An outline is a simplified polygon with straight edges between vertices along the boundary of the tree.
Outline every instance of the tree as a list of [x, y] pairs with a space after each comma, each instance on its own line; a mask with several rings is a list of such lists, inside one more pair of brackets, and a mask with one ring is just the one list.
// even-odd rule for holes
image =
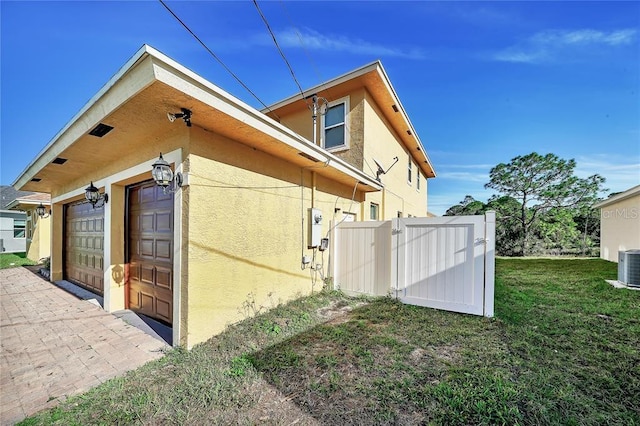
[[458, 204], [451, 207], [446, 211], [445, 216], [477, 215], [482, 214], [486, 211], [486, 206], [483, 202], [476, 200], [470, 195], [466, 195], [463, 201]]
[[487, 210], [492, 210], [496, 212], [496, 254], [503, 256], [513, 256], [521, 252], [522, 237], [520, 229], [517, 225], [520, 212], [520, 203], [512, 197], [508, 196], [493, 196], [487, 204]]
[[528, 252], [529, 233], [539, 214], [553, 208], [575, 208], [592, 205], [596, 201], [605, 179], [599, 175], [595, 174], [585, 179], [578, 178], [574, 174], [576, 163], [574, 159], [566, 160], [562, 159], [550, 153], [543, 156], [535, 152], [527, 155], [514, 157], [508, 164], [501, 163], [490, 170], [490, 181], [484, 187], [493, 189], [506, 196], [516, 199], [519, 204], [518, 223], [520, 243], [516, 255], [523, 256]]

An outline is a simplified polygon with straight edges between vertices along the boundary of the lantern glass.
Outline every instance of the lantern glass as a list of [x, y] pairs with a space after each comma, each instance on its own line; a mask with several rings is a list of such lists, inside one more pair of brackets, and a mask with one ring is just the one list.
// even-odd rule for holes
[[42, 218], [46, 215], [46, 209], [41, 202], [35, 209], [38, 216]]
[[99, 194], [98, 189], [94, 186], [92, 182], [91, 183], [85, 190], [85, 197], [91, 204], [95, 205], [99, 199]]
[[152, 175], [157, 185], [161, 186], [166, 188], [172, 181], [174, 177], [173, 171], [172, 171], [168, 162], [163, 158], [161, 153], [159, 158], [152, 166]]

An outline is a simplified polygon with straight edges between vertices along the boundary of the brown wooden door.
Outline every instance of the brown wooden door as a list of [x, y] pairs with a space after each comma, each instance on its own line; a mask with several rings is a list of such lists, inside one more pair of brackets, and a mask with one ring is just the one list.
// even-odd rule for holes
[[93, 208], [89, 202], [81, 202], [65, 205], [65, 235], [64, 278], [102, 296], [104, 288], [103, 284], [104, 270], [103, 258], [104, 224], [104, 207]]
[[127, 209], [128, 237], [129, 289], [129, 309], [133, 310], [170, 324], [172, 323], [173, 301], [173, 194], [167, 194], [152, 181], [128, 187], [127, 192], [128, 204]]

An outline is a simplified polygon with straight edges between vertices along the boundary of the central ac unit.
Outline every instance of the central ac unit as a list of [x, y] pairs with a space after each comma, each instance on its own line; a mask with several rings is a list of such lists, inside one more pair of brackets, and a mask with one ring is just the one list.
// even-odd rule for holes
[[618, 280], [628, 286], [640, 287], [640, 250], [628, 250], [626, 251], [619, 251], [618, 274]]

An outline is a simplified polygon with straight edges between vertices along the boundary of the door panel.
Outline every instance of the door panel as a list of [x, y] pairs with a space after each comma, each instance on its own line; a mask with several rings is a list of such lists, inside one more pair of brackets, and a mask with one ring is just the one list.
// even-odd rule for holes
[[128, 248], [129, 278], [129, 308], [133, 310], [170, 324], [172, 323], [173, 301], [173, 194], [166, 194], [153, 181], [149, 181], [127, 188], [128, 210]]
[[397, 256], [398, 298], [405, 303], [458, 312], [483, 315], [484, 309], [484, 279], [485, 237], [484, 216], [457, 216], [451, 217], [394, 219], [397, 223], [395, 245], [394, 250]]
[[93, 208], [89, 202], [82, 202], [65, 205], [65, 253], [64, 278], [102, 296], [104, 288], [103, 284], [104, 268], [103, 260], [104, 222], [104, 207]]

